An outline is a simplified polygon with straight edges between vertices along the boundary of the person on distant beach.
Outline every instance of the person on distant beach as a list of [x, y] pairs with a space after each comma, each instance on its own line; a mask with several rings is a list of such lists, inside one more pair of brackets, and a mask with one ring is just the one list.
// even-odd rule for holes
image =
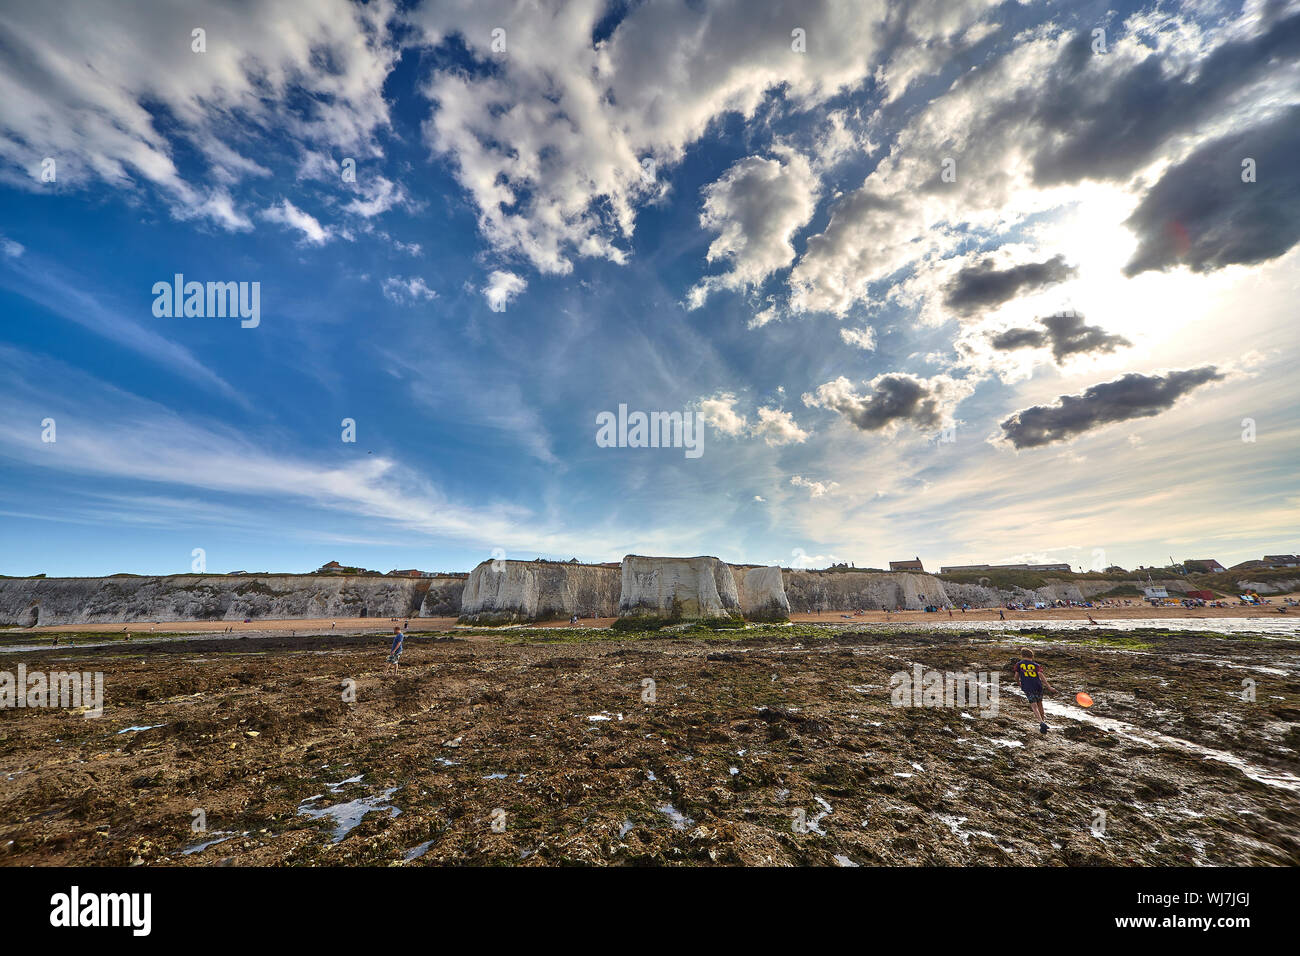
[[999, 609], [998, 614], [999, 612], [999, 620], [1005, 620], [1005, 615], [1003, 611], [1004, 610]]
[[387, 661], [393, 673], [397, 673], [399, 666], [400, 657], [403, 649], [404, 635], [401, 628], [395, 626], [394, 631], [394, 638]]
[[1033, 651], [1028, 648], [1022, 648], [1018, 659], [1012, 662], [1012, 667], [1018, 678], [1020, 687], [1027, 699], [1035, 716], [1039, 719], [1039, 728], [1041, 735], [1048, 732], [1042, 701], [1044, 689], [1050, 693], [1056, 693], [1055, 688], [1046, 680], [1041, 663], [1035, 661]]

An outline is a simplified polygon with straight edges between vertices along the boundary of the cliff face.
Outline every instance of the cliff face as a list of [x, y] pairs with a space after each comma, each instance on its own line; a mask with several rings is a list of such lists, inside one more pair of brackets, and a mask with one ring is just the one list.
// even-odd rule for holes
[[482, 562], [472, 571], [465, 586], [460, 608], [462, 621], [474, 623], [497, 623], [565, 618], [575, 613], [583, 617], [611, 617], [617, 613], [619, 601], [620, 569], [590, 565], [502, 560]]
[[458, 611], [462, 577], [408, 578], [369, 576], [253, 576], [189, 575], [156, 577], [0, 579], [0, 623], [19, 626], [150, 621], [170, 621], [392, 617], [415, 617], [435, 608], [446, 607], [451, 615]]
[[462, 597], [467, 581], [467, 575], [449, 575], [428, 579], [429, 585], [420, 606], [419, 617], [455, 617], [460, 614]]
[[759, 567], [729, 566], [737, 586], [741, 610], [747, 620], [756, 621], [781, 621], [789, 619], [790, 603], [785, 592], [781, 569], [777, 567]]
[[789, 570], [782, 569], [784, 585], [791, 612], [804, 613], [839, 611], [894, 609], [901, 607], [908, 610], [921, 609], [930, 604], [941, 606], [949, 601], [944, 583], [929, 574], [904, 572], [840, 572]]
[[620, 616], [642, 616], [694, 618], [725, 617], [741, 613], [738, 589], [730, 567], [715, 557], [676, 558], [629, 555], [623, 559], [621, 567], [621, 594], [618, 607]]
[[[697, 618], [742, 614], [750, 620], [783, 620], [791, 613], [891, 609], [967, 603], [976, 607], [995, 607], [1011, 602], [1081, 601], [1104, 596], [1118, 586], [1142, 587], [1146, 581], [1045, 580], [1039, 588], [999, 588], [984, 584], [945, 582], [927, 573], [787, 570], [771, 567], [730, 566], [713, 557], [663, 558], [628, 555], [619, 568], [542, 562], [483, 562], [468, 576], [421, 578], [291, 575], [200, 575], [157, 577], [0, 579], [0, 626], [19, 626], [167, 621], [430, 617], [460, 616], [466, 621], [480, 623], [626, 615]], [[1272, 580], [1255, 585], [1261, 595], [1294, 589], [1300, 582]], [[1177, 597], [1191, 585], [1183, 579], [1155, 581]], [[1140, 602], [1140, 595], [1116, 595]]]
[[1300, 589], [1300, 575], [1295, 579], [1274, 579], [1264, 582], [1255, 582], [1244, 579], [1247, 575], [1237, 582], [1240, 586], [1236, 590], [1241, 593], [1247, 588], [1255, 590], [1259, 595], [1282, 594], [1290, 593]]
[[[1096, 598], [1105, 599], [1115, 588], [1126, 586], [1137, 589], [1139, 593], [1116, 594], [1115, 598], [1136, 601], [1143, 600], [1140, 590], [1148, 583], [1146, 579], [1135, 578], [1127, 581], [1071, 581], [1047, 579], [1041, 587], [1031, 589], [1022, 587], [1001, 588], [985, 585], [944, 581], [943, 585], [953, 605], [968, 603], [973, 607], [998, 607], [1010, 602], [1025, 603], [1051, 603], [1058, 600], [1082, 602]], [[1152, 584], [1165, 587], [1171, 597], [1179, 597], [1195, 586], [1182, 579], [1152, 580]]]

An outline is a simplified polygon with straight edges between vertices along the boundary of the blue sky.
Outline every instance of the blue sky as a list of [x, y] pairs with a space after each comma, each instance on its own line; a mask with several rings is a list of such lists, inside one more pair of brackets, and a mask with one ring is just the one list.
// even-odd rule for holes
[[[631, 551], [795, 564], [1049, 560], [1087, 567], [1213, 556], [1226, 563], [1297, 548], [1297, 262], [1300, 17], [1295, 4], [752, 4], [730, 3], [312, 3], [107, 5], [91, 19], [46, 3], [0, 14], [0, 574], [186, 573], [200, 547], [208, 570], [309, 570], [330, 559], [381, 569], [465, 570], [491, 555], [615, 560]], [[236, 317], [155, 317], [153, 287], [179, 273], [193, 281], [260, 283], [260, 323], [244, 329]], [[704, 450], [598, 447], [595, 416], [620, 407], [704, 416]]]

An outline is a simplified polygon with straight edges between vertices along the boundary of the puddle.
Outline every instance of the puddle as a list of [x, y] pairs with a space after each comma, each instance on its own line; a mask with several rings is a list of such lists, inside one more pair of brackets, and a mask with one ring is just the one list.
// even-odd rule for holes
[[216, 839], [212, 839], [203, 843], [187, 848], [181, 852], [184, 857], [201, 852], [209, 847], [225, 842], [241, 834], [233, 833], [222, 835], [218, 835]]
[[814, 799], [823, 809], [818, 813], [806, 819], [805, 824], [807, 832], [815, 833], [822, 836], [826, 836], [826, 832], [821, 829], [819, 825], [822, 820], [833, 812], [833, 807], [825, 800], [818, 796], [814, 795]]
[[837, 866], [844, 867], [858, 867], [859, 865], [848, 857], [842, 854], [840, 855], [835, 855], [833, 859]]
[[336, 823], [332, 842], [337, 843], [344, 839], [350, 831], [360, 824], [365, 815], [377, 811], [388, 811], [390, 818], [402, 814], [399, 808], [390, 805], [386, 802], [398, 788], [392, 787], [373, 797], [360, 798], [330, 807], [313, 808], [300, 805], [298, 814], [314, 819], [330, 816]]
[[125, 734], [131, 732], [136, 732], [145, 731], [150, 729], [154, 729], [165, 726], [165, 724], [160, 724], [158, 725], [140, 725], [132, 726], [116, 731], [117, 735]]
[[429, 840], [410, 850], [404, 856], [404, 860], [408, 862], [419, 858], [424, 855], [435, 841]]

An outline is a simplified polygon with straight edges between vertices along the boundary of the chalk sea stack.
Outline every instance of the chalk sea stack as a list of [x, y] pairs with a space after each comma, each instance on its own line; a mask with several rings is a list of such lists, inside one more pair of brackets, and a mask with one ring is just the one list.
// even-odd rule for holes
[[746, 620], [768, 622], [789, 620], [790, 603], [785, 591], [781, 568], [774, 566], [733, 566], [731, 570], [737, 585], [742, 613]]
[[463, 623], [498, 624], [568, 618], [575, 614], [584, 618], [614, 616], [618, 610], [620, 573], [618, 567], [544, 561], [488, 560], [473, 568], [465, 587], [460, 606], [460, 619]]
[[738, 589], [730, 567], [718, 558], [704, 556], [685, 558], [628, 555], [622, 560], [619, 616], [669, 620], [739, 617], [742, 613]]

